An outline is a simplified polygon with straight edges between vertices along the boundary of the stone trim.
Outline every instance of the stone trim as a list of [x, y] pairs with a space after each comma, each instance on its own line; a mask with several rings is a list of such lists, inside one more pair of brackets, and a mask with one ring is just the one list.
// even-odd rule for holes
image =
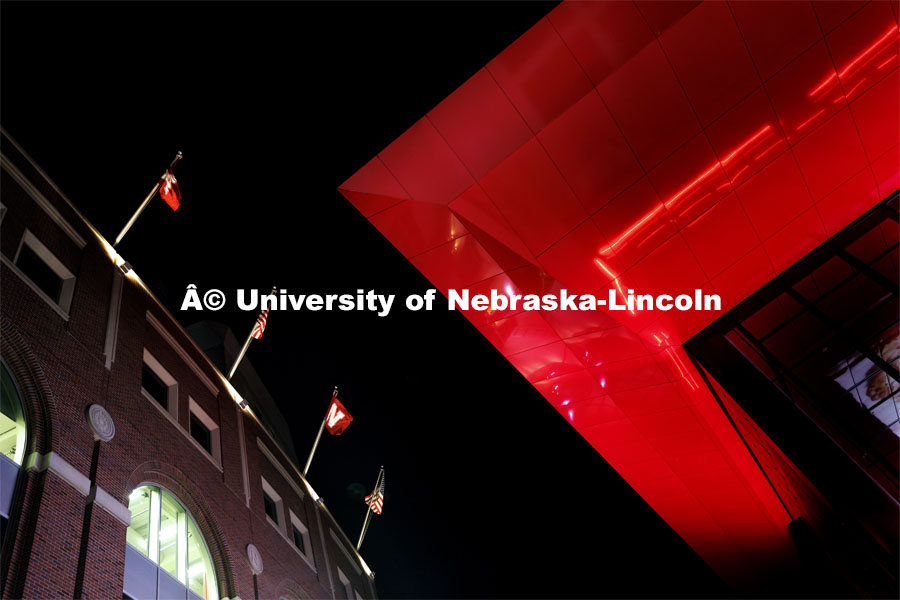
[[219, 389], [206, 374], [202, 371], [197, 363], [190, 356], [185, 349], [181, 346], [152, 312], [149, 309], [146, 314], [146, 318], [148, 322], [173, 349], [178, 355], [189, 367], [207, 388], [214, 397], [218, 397]]
[[275, 457], [273, 453], [268, 449], [259, 437], [256, 438], [257, 446], [263, 455], [275, 468], [283, 478], [299, 496], [301, 500], [305, 499], [306, 494], [289, 474], [279, 461]]

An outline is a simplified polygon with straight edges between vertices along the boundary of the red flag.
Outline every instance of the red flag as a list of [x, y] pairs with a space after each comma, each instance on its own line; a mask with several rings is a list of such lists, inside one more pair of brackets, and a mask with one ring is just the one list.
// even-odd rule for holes
[[174, 176], [173, 172], [170, 168], [166, 170], [159, 183], [160, 187], [159, 191], [160, 195], [173, 210], [177, 210], [180, 206], [181, 194], [176, 178]]
[[341, 435], [353, 419], [352, 417], [340, 402], [335, 394], [332, 399], [332, 401], [326, 414], [326, 426], [330, 434], [335, 435]]

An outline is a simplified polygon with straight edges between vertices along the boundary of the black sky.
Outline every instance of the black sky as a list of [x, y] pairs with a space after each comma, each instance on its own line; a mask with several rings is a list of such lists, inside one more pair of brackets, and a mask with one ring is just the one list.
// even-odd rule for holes
[[[186, 155], [176, 172], [183, 192], [182, 208], [175, 214], [157, 198], [119, 248], [122, 254], [185, 326], [204, 317], [224, 321], [242, 338], [257, 315], [234, 309], [235, 289], [282, 287], [294, 293], [351, 293], [360, 288], [403, 297], [432, 287], [336, 190], [337, 186], [551, 9], [553, 3], [228, 4], [28, 4], [5, 1], [0, 20], [0, 108], [2, 124], [97, 227], [111, 240], [179, 149]], [[385, 319], [370, 313], [272, 313], [265, 336], [248, 355], [288, 419], [299, 456], [305, 458], [334, 384], [355, 420], [343, 437], [324, 439], [308, 477], [352, 540], [357, 534], [366, 510], [356, 493], [370, 490], [380, 464], [386, 465], [385, 513], [372, 523], [363, 551], [382, 597], [689, 597], [727, 593], [713, 573], [461, 315], [443, 311], [413, 313], [396, 306]], [[181, 313], [178, 308], [189, 283], [225, 290], [231, 305], [218, 313]]]

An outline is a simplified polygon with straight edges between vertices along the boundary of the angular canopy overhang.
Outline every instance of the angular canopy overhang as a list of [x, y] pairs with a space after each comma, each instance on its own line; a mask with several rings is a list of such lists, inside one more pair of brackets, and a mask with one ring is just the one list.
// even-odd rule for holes
[[[897, 3], [566, 2], [556, 8], [340, 186], [340, 192], [440, 290], [466, 288], [478, 294], [495, 289], [511, 294], [599, 293], [693, 294], [695, 288], [720, 295], [725, 312], [892, 192], [900, 179]], [[589, 312], [467, 311], [465, 316], [626, 480], [714, 569], [737, 586], [793, 553], [787, 527], [790, 518], [680, 345], [720, 316], [721, 312]]]

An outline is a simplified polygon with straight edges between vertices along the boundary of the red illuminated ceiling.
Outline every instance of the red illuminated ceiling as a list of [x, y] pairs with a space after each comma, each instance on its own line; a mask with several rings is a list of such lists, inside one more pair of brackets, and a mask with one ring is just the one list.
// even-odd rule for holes
[[[611, 288], [654, 294], [691, 292], [696, 288], [720, 294], [726, 311], [898, 187], [900, 154], [897, 4], [885, 2], [589, 3], [561, 4], [345, 182], [340, 191], [440, 290], [466, 287], [479, 294], [494, 288], [509, 293], [599, 292]], [[785, 512], [680, 346], [720, 313], [669, 313], [470, 312], [468, 319], [669, 523], [722, 575], [737, 584], [790, 551]]]

